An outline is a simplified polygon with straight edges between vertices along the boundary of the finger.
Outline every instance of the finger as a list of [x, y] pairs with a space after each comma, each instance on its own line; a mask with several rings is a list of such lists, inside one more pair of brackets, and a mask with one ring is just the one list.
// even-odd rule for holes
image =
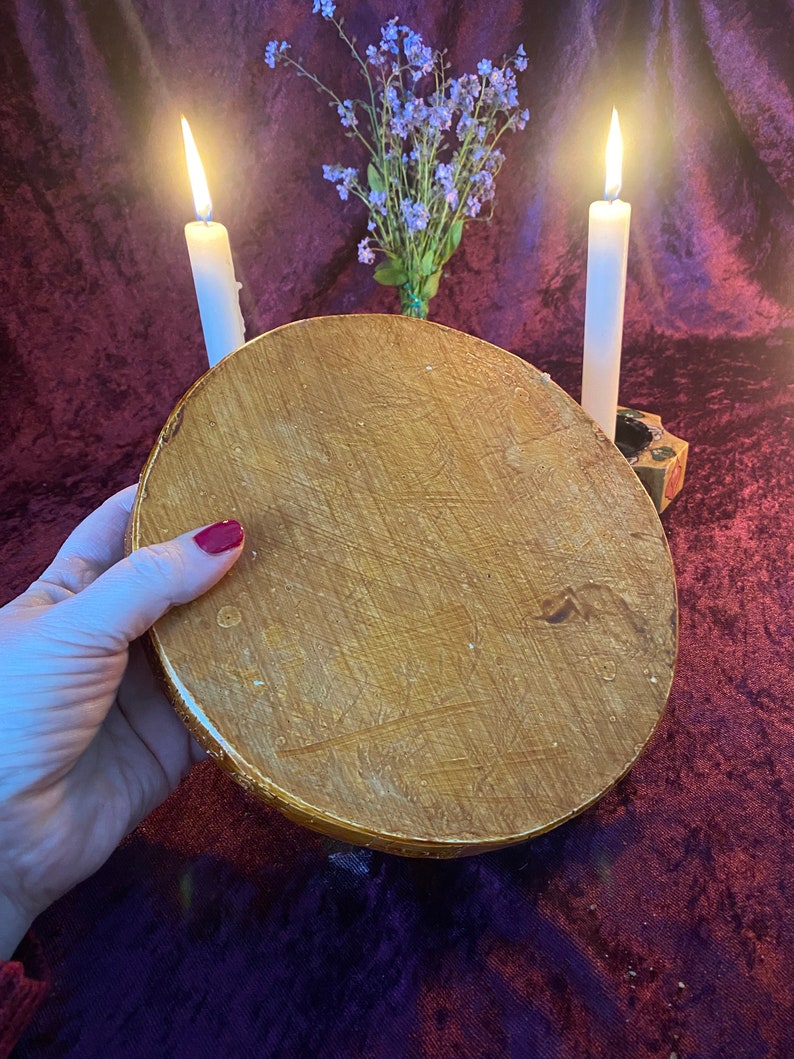
[[239, 557], [244, 541], [244, 531], [238, 522], [230, 520], [187, 533], [172, 540], [139, 549], [104, 572], [82, 591], [48, 612], [47, 618], [57, 622], [61, 635], [102, 650], [116, 651], [136, 639], [172, 606], [187, 602], [201, 595], [221, 579]]
[[55, 603], [80, 592], [103, 572], [121, 559], [124, 553], [124, 538], [137, 488], [133, 485], [122, 490], [107, 500], [78, 525], [59, 550], [54, 560], [24, 595], [31, 600]]

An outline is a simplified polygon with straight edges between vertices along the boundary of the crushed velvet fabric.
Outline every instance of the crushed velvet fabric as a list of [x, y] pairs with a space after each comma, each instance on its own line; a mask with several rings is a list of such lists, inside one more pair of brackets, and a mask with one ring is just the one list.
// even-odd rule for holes
[[34, 937], [27, 935], [18, 947], [10, 961], [0, 961], [0, 1058], [8, 1056], [49, 991], [48, 974], [39, 946]]
[[[431, 318], [510, 349], [579, 397], [588, 203], [602, 192], [603, 149], [612, 103], [618, 104], [626, 146], [623, 197], [633, 204], [621, 400], [661, 414], [669, 429], [692, 444], [686, 489], [663, 516], [678, 577], [681, 626], [677, 673], [665, 718], [631, 775], [582, 816], [524, 846], [458, 862], [420, 863], [331, 844], [257, 803], [210, 763], [199, 766], [94, 876], [54, 905], [34, 925], [52, 972], [52, 990], [17, 1048], [19, 1057], [258, 1056], [345, 1059], [532, 1057], [781, 1057], [794, 1055], [794, 915], [794, 680], [792, 676], [794, 330], [794, 13], [788, 0], [493, 0], [487, 6], [455, 0], [351, 0], [343, 4], [348, 29], [367, 44], [393, 13], [443, 47], [458, 72], [524, 44], [531, 62], [519, 85], [532, 120], [509, 141], [492, 222], [470, 225], [431, 306]], [[113, 490], [134, 480], [171, 406], [206, 366], [182, 228], [191, 215], [177, 119], [187, 113], [203, 154], [218, 218], [229, 228], [249, 337], [291, 320], [331, 313], [397, 311], [395, 291], [378, 288], [355, 254], [367, 220], [322, 180], [321, 162], [353, 164], [354, 149], [310, 83], [264, 67], [263, 48], [272, 36], [289, 40], [323, 75], [354, 87], [334, 31], [301, 0], [52, 0], [0, 5], [0, 183], [0, 502], [3, 599], [11, 598], [42, 569], [73, 524]]]

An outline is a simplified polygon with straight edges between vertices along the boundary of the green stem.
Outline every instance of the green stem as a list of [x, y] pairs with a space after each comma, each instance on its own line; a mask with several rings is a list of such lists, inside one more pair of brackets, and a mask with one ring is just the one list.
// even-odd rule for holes
[[421, 284], [413, 277], [399, 287], [401, 314], [410, 317], [422, 319], [427, 319], [429, 308], [429, 301], [418, 293], [417, 289]]
[[[299, 76], [305, 77], [309, 80], [320, 90], [328, 96], [336, 106], [344, 106], [343, 101], [328, 87], [298, 62], [286, 55], [281, 59], [285, 65], [294, 67], [298, 72]], [[371, 156], [375, 154], [375, 148], [359, 130], [357, 125], [351, 125], [349, 135], [358, 139], [364, 146]], [[354, 103], [358, 102], [369, 112], [371, 126], [374, 112], [370, 114], [368, 105], [363, 100], [353, 100]]]

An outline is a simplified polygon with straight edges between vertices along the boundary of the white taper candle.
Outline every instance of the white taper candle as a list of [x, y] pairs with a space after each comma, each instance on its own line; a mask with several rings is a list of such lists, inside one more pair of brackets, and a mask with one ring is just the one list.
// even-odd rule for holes
[[591, 203], [589, 221], [582, 389], [582, 407], [600, 426], [609, 439], [614, 442], [617, 412], [631, 205], [618, 199], [621, 183], [622, 149], [617, 111], [613, 108], [612, 122], [607, 147], [607, 173], [604, 200]]
[[209, 365], [212, 366], [233, 350], [245, 343], [244, 322], [239, 304], [239, 290], [241, 286], [236, 280], [227, 229], [223, 225], [211, 220], [212, 206], [202, 164], [189, 126], [183, 115], [182, 126], [187, 160], [197, 219], [185, 225], [185, 234], [202, 325]]

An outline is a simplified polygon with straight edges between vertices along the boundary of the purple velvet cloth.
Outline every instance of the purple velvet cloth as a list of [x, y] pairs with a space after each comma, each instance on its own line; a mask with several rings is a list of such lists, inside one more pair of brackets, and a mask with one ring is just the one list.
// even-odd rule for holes
[[[602, 150], [613, 102], [619, 106], [626, 147], [623, 197], [633, 204], [621, 399], [661, 414], [668, 428], [692, 444], [686, 489], [663, 517], [678, 575], [682, 626], [677, 673], [664, 722], [629, 777], [584, 815], [522, 847], [452, 863], [419, 863], [331, 844], [262, 806], [209, 764], [200, 766], [93, 877], [57, 903], [34, 926], [53, 972], [53, 991], [18, 1047], [19, 1057], [256, 1056], [391, 1059], [395, 1057], [781, 1057], [794, 1055], [794, 914], [794, 682], [792, 678], [794, 323], [794, 16], [787, 0], [494, 0], [489, 4], [372, 0], [344, 6], [349, 30], [368, 43], [394, 12], [443, 47], [458, 71], [524, 43], [531, 61], [519, 87], [532, 121], [508, 143], [493, 223], [470, 226], [431, 307], [431, 318], [515, 351], [579, 397], [588, 203], [602, 192]], [[366, 218], [322, 180], [321, 162], [353, 164], [352, 147], [311, 85], [263, 65], [265, 42], [285, 38], [329, 79], [350, 67], [332, 29], [301, 0], [176, 1], [18, 0], [0, 7], [0, 47], [5, 88], [0, 99], [0, 244], [3, 599], [11, 598], [39, 573], [74, 523], [113, 490], [134, 480], [170, 408], [206, 364], [181, 226], [191, 217], [177, 118], [186, 111], [204, 157], [219, 219], [230, 229], [249, 337], [291, 320], [332, 313], [397, 310], [395, 293], [376, 286], [354, 251]]]

